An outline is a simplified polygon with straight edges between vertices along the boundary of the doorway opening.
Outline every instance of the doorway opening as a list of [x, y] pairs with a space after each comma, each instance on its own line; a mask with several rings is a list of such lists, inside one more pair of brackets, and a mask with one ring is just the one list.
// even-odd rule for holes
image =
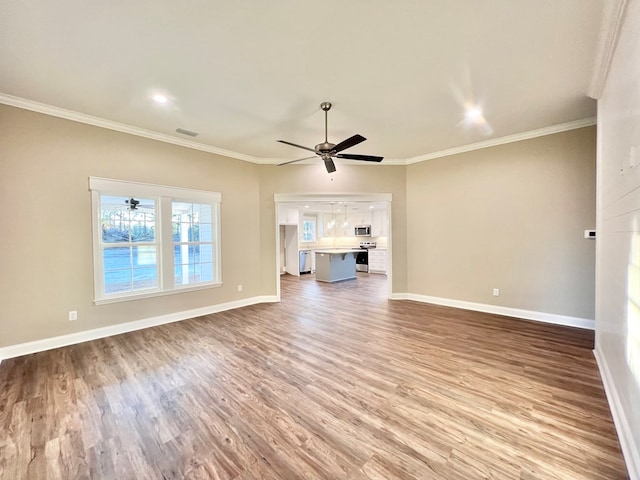
[[357, 272], [386, 275], [387, 285], [387, 299], [392, 297], [392, 226], [391, 209], [392, 195], [388, 193], [372, 194], [274, 194], [276, 213], [276, 276], [277, 298], [281, 299], [281, 289], [280, 276], [286, 273], [295, 276], [314, 271], [315, 250], [355, 249], [367, 249], [369, 261], [366, 270], [359, 266]]

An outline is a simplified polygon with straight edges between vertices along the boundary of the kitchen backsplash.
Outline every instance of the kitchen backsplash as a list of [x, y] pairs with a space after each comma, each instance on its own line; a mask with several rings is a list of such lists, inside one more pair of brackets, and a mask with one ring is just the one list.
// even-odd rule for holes
[[360, 241], [369, 241], [376, 242], [378, 248], [386, 248], [388, 244], [388, 237], [384, 236], [379, 237], [327, 237], [318, 239], [316, 242], [300, 242], [298, 247], [303, 249], [324, 248], [344, 248], [359, 247]]

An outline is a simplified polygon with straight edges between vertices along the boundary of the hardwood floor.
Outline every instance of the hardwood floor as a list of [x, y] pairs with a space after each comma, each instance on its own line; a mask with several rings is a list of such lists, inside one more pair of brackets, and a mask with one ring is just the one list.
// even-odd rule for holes
[[593, 333], [585, 331], [406, 301], [386, 300], [386, 277], [362, 274], [357, 279], [336, 284], [316, 283], [312, 276], [282, 277], [282, 303], [253, 306], [4, 361], [0, 366], [0, 479], [72, 478], [145, 479], [416, 479], [623, 479], [627, 476], [593, 355]]

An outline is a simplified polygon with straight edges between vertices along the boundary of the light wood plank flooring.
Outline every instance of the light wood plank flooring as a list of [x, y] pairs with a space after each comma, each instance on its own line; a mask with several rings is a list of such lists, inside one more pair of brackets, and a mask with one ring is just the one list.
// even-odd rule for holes
[[0, 478], [209, 479], [524, 479], [626, 479], [625, 469], [592, 352], [594, 334], [590, 332], [405, 301], [386, 300], [386, 277], [362, 274], [357, 279], [336, 284], [316, 283], [312, 276], [282, 278], [282, 303], [253, 306], [5, 361], [0, 366]]

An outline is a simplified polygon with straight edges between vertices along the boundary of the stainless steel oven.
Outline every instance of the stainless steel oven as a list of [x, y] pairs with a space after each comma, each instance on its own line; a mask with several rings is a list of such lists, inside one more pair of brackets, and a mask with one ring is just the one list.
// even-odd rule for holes
[[356, 272], [368, 272], [368, 250], [364, 249], [360, 249], [356, 255]]
[[359, 243], [359, 249], [356, 255], [356, 272], [369, 272], [368, 261], [368, 257], [369, 249], [376, 248], [376, 242], [364, 241]]

